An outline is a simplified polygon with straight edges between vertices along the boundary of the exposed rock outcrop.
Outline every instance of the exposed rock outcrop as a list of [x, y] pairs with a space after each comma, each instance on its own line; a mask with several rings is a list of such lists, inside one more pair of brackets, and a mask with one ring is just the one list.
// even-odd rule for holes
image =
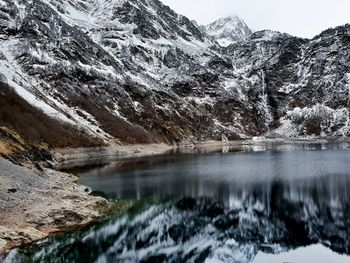
[[3, 249], [8, 248], [36, 241], [45, 237], [50, 233], [59, 231], [71, 226], [84, 225], [102, 216], [102, 211], [107, 209], [109, 204], [106, 200], [100, 197], [89, 196], [87, 189], [74, 183], [74, 176], [47, 169], [40, 171], [21, 167], [1, 158], [0, 159], [0, 207], [1, 211], [0, 218], [0, 255]]

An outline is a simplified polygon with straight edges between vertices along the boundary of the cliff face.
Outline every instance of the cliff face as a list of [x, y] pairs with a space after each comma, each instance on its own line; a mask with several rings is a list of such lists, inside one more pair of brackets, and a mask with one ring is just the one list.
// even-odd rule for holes
[[[126, 143], [174, 142], [221, 139], [223, 133], [230, 139], [241, 138], [266, 134], [291, 137], [303, 135], [346, 136], [350, 135], [349, 114], [350, 92], [349, 50], [350, 25], [328, 30], [311, 40], [297, 38], [276, 32], [266, 31], [255, 32], [247, 39], [222, 48], [206, 32], [188, 19], [177, 14], [157, 0], [92, 0], [88, 1], [18, 0], [14, 1], [0, 0], [0, 78], [2, 90], [11, 90], [50, 119], [70, 127], [86, 137], [86, 142], [97, 139], [104, 143], [111, 141]], [[41, 122], [33, 118], [33, 122]]]

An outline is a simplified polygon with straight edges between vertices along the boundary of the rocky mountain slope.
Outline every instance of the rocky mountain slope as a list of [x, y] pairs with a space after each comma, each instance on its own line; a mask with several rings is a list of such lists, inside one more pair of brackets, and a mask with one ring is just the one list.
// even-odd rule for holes
[[[65, 146], [79, 133], [83, 145], [101, 143], [140, 143], [163, 142], [171, 143], [194, 142], [200, 140], [221, 139], [223, 134], [232, 139], [261, 135], [288, 136], [293, 137], [313, 134], [323, 136], [350, 136], [349, 110], [350, 98], [350, 25], [327, 30], [311, 40], [298, 38], [272, 31], [255, 32], [245, 40], [223, 48], [197, 25], [185, 17], [177, 14], [157, 0], [64, 0], [60, 1], [50, 0], [0, 0], [0, 70], [1, 96], [15, 92], [15, 103], [38, 110], [48, 118], [54, 127], [68, 127]], [[0, 125], [16, 130], [21, 136], [26, 136], [27, 130], [19, 125], [17, 119], [11, 122], [0, 120]], [[47, 141], [45, 131], [40, 131], [41, 136], [33, 135], [29, 139], [40, 141]], [[27, 118], [26, 122], [41, 123], [33, 115]], [[58, 147], [63, 146], [53, 141], [49, 146]], [[55, 129], [46, 131], [54, 133]]]
[[252, 33], [251, 29], [247, 25], [242, 19], [237, 16], [230, 16], [223, 18], [219, 19], [208, 25], [204, 27], [204, 31], [211, 36], [222, 46], [226, 47], [233, 43], [247, 39]]

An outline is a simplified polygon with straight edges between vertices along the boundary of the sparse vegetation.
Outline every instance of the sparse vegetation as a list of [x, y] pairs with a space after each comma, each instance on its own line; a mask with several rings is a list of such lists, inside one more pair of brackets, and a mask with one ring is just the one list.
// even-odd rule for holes
[[[21, 145], [25, 141], [31, 144], [40, 145], [44, 142], [51, 148], [76, 147], [100, 146], [104, 144], [102, 140], [98, 138], [96, 138], [77, 128], [60, 122], [60, 121], [50, 117], [40, 110], [31, 105], [18, 95], [9, 87], [0, 82], [0, 127], [7, 127], [8, 134], [12, 136], [12, 140], [17, 141], [17, 144]], [[23, 139], [22, 143], [18, 140]], [[4, 143], [2, 147], [6, 147]]]
[[49, 146], [44, 143], [31, 143], [24, 140], [19, 134], [7, 127], [0, 127], [0, 156], [12, 160], [18, 160], [18, 161], [26, 159], [34, 161], [42, 161], [46, 160], [51, 159], [51, 155], [49, 151]]

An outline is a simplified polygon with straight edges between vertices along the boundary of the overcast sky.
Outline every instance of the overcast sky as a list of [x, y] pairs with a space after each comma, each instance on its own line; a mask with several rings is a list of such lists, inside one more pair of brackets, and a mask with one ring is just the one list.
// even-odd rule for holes
[[232, 15], [237, 15], [244, 19], [248, 25], [254, 30], [271, 29], [302, 37], [312, 37], [318, 34], [325, 29], [347, 23], [350, 23], [350, 0], [160, 0], [177, 12], [197, 21], [200, 24], [207, 24], [221, 17]]

